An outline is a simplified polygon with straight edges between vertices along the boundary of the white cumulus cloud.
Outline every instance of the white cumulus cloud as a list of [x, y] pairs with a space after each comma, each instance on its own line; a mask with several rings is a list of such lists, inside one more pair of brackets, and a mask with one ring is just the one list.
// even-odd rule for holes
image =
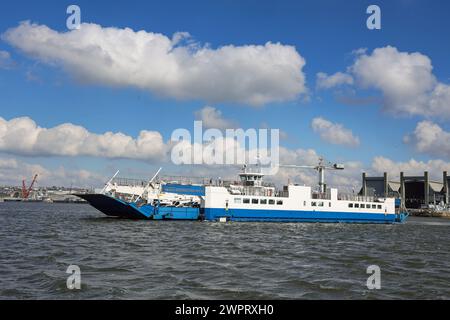
[[6, 51], [0, 50], [0, 69], [9, 69], [13, 67], [15, 63], [11, 57], [10, 53]]
[[325, 119], [321, 117], [313, 118], [311, 125], [314, 132], [318, 133], [321, 138], [325, 141], [333, 144], [342, 145], [353, 147], [358, 146], [360, 142], [358, 137], [353, 135], [352, 131], [346, 128], [341, 124], [332, 122]]
[[233, 102], [257, 106], [272, 102], [292, 100], [306, 92], [305, 77], [302, 69], [306, 62], [293, 46], [269, 42], [264, 45], [223, 46], [215, 49], [187, 41], [188, 33], [176, 33], [172, 39], [162, 34], [143, 31], [137, 31], [127, 28], [123, 29], [84, 23], [79, 30], [60, 32], [51, 29], [47, 26], [23, 22], [17, 27], [9, 29], [2, 35], [3, 39], [29, 56], [45, 63], [61, 67], [68, 73], [81, 81], [113, 86], [129, 86], [147, 90], [159, 95], [180, 99], [200, 99], [209, 102]]
[[354, 64], [350, 69], [354, 75], [358, 84], [363, 87], [377, 89], [382, 92], [384, 99], [384, 108], [386, 111], [396, 115], [419, 115], [427, 117], [450, 117], [450, 86], [439, 82], [432, 72], [433, 68], [430, 58], [427, 56], [418, 52], [411, 53], [398, 51], [395, 47], [388, 46], [381, 48], [377, 48], [370, 54], [363, 54], [358, 56]]
[[413, 133], [409, 134], [404, 137], [404, 142], [413, 146], [418, 152], [433, 155], [443, 156], [450, 159], [450, 133], [441, 128], [438, 124], [426, 120], [418, 123]]
[[433, 66], [430, 58], [419, 52], [402, 52], [391, 46], [387, 46], [375, 49], [369, 54], [365, 48], [354, 51], [355, 59], [353, 65], [349, 66], [346, 73], [339, 72], [330, 76], [322, 72], [317, 74], [317, 88], [328, 89], [343, 84], [354, 84], [357, 88], [368, 89], [374, 89], [382, 93], [383, 110], [396, 116], [408, 116], [417, 115], [429, 118], [436, 117], [450, 119], [450, 85], [438, 81], [433, 72]]
[[28, 184], [34, 175], [38, 173], [37, 185], [42, 186], [68, 186], [72, 185], [74, 187], [98, 187], [102, 185], [107, 178], [99, 174], [83, 169], [68, 169], [63, 166], [52, 168], [45, 167], [39, 164], [35, 164], [21, 161], [14, 158], [0, 158], [0, 185], [14, 185], [19, 186], [22, 179], [26, 179]]
[[0, 152], [20, 155], [37, 156], [89, 156], [109, 158], [122, 158], [146, 160], [160, 160], [165, 156], [166, 150], [166, 146], [160, 133], [153, 131], [142, 130], [137, 138], [134, 138], [119, 132], [118, 133], [108, 132], [101, 134], [92, 133], [83, 127], [69, 123], [65, 123], [52, 128], [43, 128], [37, 125], [31, 118], [27, 117], [15, 118], [8, 121], [0, 117]]
[[206, 128], [229, 129], [235, 128], [236, 124], [232, 120], [224, 118], [221, 111], [213, 107], [209, 106], [205, 106], [205, 107], [195, 112], [196, 118], [204, 123], [202, 125]]
[[346, 84], [348, 85], [352, 85], [354, 81], [352, 76], [348, 74], [340, 72], [338, 72], [332, 75], [329, 75], [323, 72], [319, 72], [316, 76], [316, 87], [319, 89], [328, 89], [342, 85]]

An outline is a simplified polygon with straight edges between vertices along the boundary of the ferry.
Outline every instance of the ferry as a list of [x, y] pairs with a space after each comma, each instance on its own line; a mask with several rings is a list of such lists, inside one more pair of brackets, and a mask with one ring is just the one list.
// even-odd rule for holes
[[[387, 224], [404, 222], [408, 215], [406, 211], [396, 207], [394, 198], [385, 198], [339, 195], [337, 188], [327, 188], [324, 179], [324, 169], [342, 170], [342, 166], [336, 164], [330, 167], [323, 164], [321, 159], [319, 165], [312, 167], [319, 172], [319, 184], [317, 189], [309, 186], [290, 184], [278, 190], [273, 186], [264, 183], [262, 170], [253, 170], [244, 164], [239, 177], [239, 181], [230, 183], [221, 181], [211, 182], [203, 185], [162, 183], [151, 191], [147, 190], [135, 199], [126, 201], [105, 193], [84, 195], [78, 195], [99, 210], [108, 215], [125, 218], [161, 220], [201, 220], [223, 222], [233, 221], [252, 222], [312, 222], [335, 223], [368, 223]], [[307, 167], [305, 166], [286, 166], [290, 167]], [[176, 194], [182, 197], [177, 199]]]
[[[292, 185], [285, 186], [282, 191], [276, 191], [274, 187], [263, 186], [263, 173], [248, 171], [245, 167], [243, 172], [239, 174], [241, 185], [221, 186], [205, 186], [205, 195], [202, 199], [202, 207], [204, 211], [205, 220], [214, 221], [260, 221], [283, 222], [317, 222], [340, 223], [390, 223], [403, 222], [408, 215], [396, 210], [395, 203], [395, 198], [380, 198], [357, 196], [339, 196], [336, 188], [326, 188], [322, 182], [319, 186], [319, 190], [315, 191], [309, 186]], [[319, 167], [320, 175], [324, 167]]]

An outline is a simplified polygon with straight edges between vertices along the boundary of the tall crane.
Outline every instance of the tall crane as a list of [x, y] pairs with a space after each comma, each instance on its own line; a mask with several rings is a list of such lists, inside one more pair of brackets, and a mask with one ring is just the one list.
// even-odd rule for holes
[[22, 198], [24, 199], [28, 199], [28, 198], [35, 183], [37, 179], [38, 175], [39, 174], [35, 174], [33, 179], [28, 189], [26, 188], [25, 179], [22, 180]]
[[319, 175], [319, 189], [321, 193], [325, 193], [326, 192], [325, 187], [326, 187], [325, 182], [325, 170], [343, 170], [344, 166], [341, 164], [324, 163], [323, 157], [319, 158], [319, 164], [315, 166], [299, 165], [280, 165], [280, 167], [290, 168], [311, 169], [317, 170]]

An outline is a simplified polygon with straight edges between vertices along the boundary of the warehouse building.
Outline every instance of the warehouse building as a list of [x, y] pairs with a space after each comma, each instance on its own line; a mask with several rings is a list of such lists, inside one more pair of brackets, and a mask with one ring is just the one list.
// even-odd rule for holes
[[405, 206], [412, 209], [424, 207], [431, 205], [445, 204], [449, 205], [449, 190], [450, 178], [444, 170], [441, 181], [431, 180], [428, 172], [424, 172], [424, 176], [405, 176], [403, 172], [400, 173], [400, 181], [396, 181], [390, 180], [387, 172], [381, 177], [367, 177], [366, 173], [362, 173], [362, 188], [360, 194], [364, 196], [387, 197], [394, 197], [404, 199]]

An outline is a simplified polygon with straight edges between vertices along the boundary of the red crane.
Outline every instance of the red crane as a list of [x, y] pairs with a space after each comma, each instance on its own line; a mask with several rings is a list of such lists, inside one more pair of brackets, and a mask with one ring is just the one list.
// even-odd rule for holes
[[38, 176], [36, 173], [35, 175], [31, 183], [31, 184], [27, 190], [25, 183], [25, 179], [23, 180], [22, 181], [22, 197], [23, 199], [27, 199], [29, 196], [34, 184], [35, 184], [36, 181]]

